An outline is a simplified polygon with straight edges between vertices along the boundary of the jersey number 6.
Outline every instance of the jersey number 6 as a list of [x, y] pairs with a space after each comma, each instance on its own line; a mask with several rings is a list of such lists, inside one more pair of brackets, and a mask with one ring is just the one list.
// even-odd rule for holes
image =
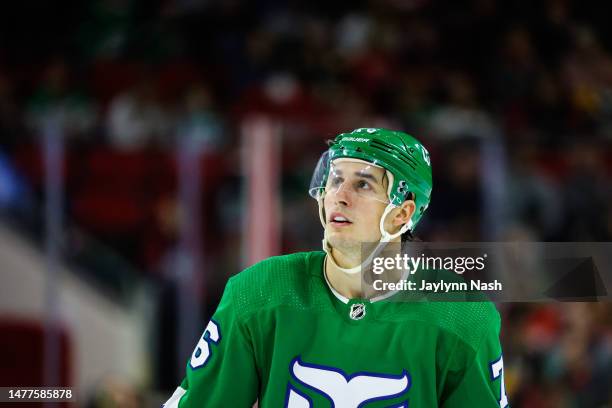
[[196, 347], [191, 356], [190, 365], [192, 369], [198, 369], [205, 365], [210, 356], [211, 356], [210, 343], [218, 344], [221, 338], [219, 327], [217, 323], [211, 320], [208, 324]]

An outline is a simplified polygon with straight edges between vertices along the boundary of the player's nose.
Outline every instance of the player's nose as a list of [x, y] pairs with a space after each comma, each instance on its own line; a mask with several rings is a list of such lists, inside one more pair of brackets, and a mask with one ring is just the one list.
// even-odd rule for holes
[[346, 206], [350, 206], [352, 202], [352, 193], [349, 189], [345, 187], [345, 183], [343, 183], [334, 193], [334, 202], [341, 205]]

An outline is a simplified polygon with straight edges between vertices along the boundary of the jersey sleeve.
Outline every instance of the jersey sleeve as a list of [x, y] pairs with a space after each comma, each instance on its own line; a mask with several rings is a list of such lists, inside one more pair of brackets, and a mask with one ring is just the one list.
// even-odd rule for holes
[[258, 378], [251, 340], [248, 331], [237, 319], [235, 307], [232, 300], [232, 283], [230, 279], [217, 310], [206, 327], [187, 363], [186, 375], [181, 384], [163, 407], [171, 408], [219, 407], [228, 405], [230, 400], [233, 407], [252, 407], [257, 398]]
[[496, 312], [496, 318], [493, 324], [487, 327], [475, 352], [468, 352], [466, 347], [461, 351], [464, 346], [458, 346], [453, 360], [454, 368], [450, 369], [447, 385], [440, 406], [444, 408], [476, 407], [489, 408], [499, 407], [504, 408], [509, 406], [505, 390], [503, 366], [503, 358], [499, 339], [500, 323], [499, 316]]

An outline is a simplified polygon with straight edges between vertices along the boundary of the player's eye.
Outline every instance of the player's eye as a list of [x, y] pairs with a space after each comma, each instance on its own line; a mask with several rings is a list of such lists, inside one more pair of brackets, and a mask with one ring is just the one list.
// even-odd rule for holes
[[343, 179], [340, 177], [332, 177], [330, 180], [330, 186], [334, 187], [338, 187], [341, 183], [342, 185]]
[[363, 190], [370, 190], [372, 189], [371, 185], [366, 181], [364, 180], [360, 180], [358, 181], [357, 182], [357, 188]]

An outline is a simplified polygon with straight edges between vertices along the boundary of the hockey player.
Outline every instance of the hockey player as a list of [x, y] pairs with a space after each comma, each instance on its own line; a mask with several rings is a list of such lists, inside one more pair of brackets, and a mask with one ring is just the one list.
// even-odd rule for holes
[[300, 253], [270, 258], [247, 269], [229, 280], [218, 308], [206, 327], [187, 364], [185, 379], [166, 403], [165, 408], [250, 407], [258, 400], [259, 407], [334, 407], [338, 408], [377, 407], [507, 407], [508, 403], [504, 388], [503, 361], [499, 340], [500, 316], [490, 302], [393, 302], [393, 296], [367, 297], [363, 290], [361, 272], [363, 267], [362, 242], [394, 243], [410, 237], [430, 202], [432, 175], [429, 153], [419, 141], [405, 133], [383, 129], [369, 128], [338, 135], [321, 158], [313, 176], [310, 193], [319, 203], [320, 218], [324, 228], [323, 251]]

